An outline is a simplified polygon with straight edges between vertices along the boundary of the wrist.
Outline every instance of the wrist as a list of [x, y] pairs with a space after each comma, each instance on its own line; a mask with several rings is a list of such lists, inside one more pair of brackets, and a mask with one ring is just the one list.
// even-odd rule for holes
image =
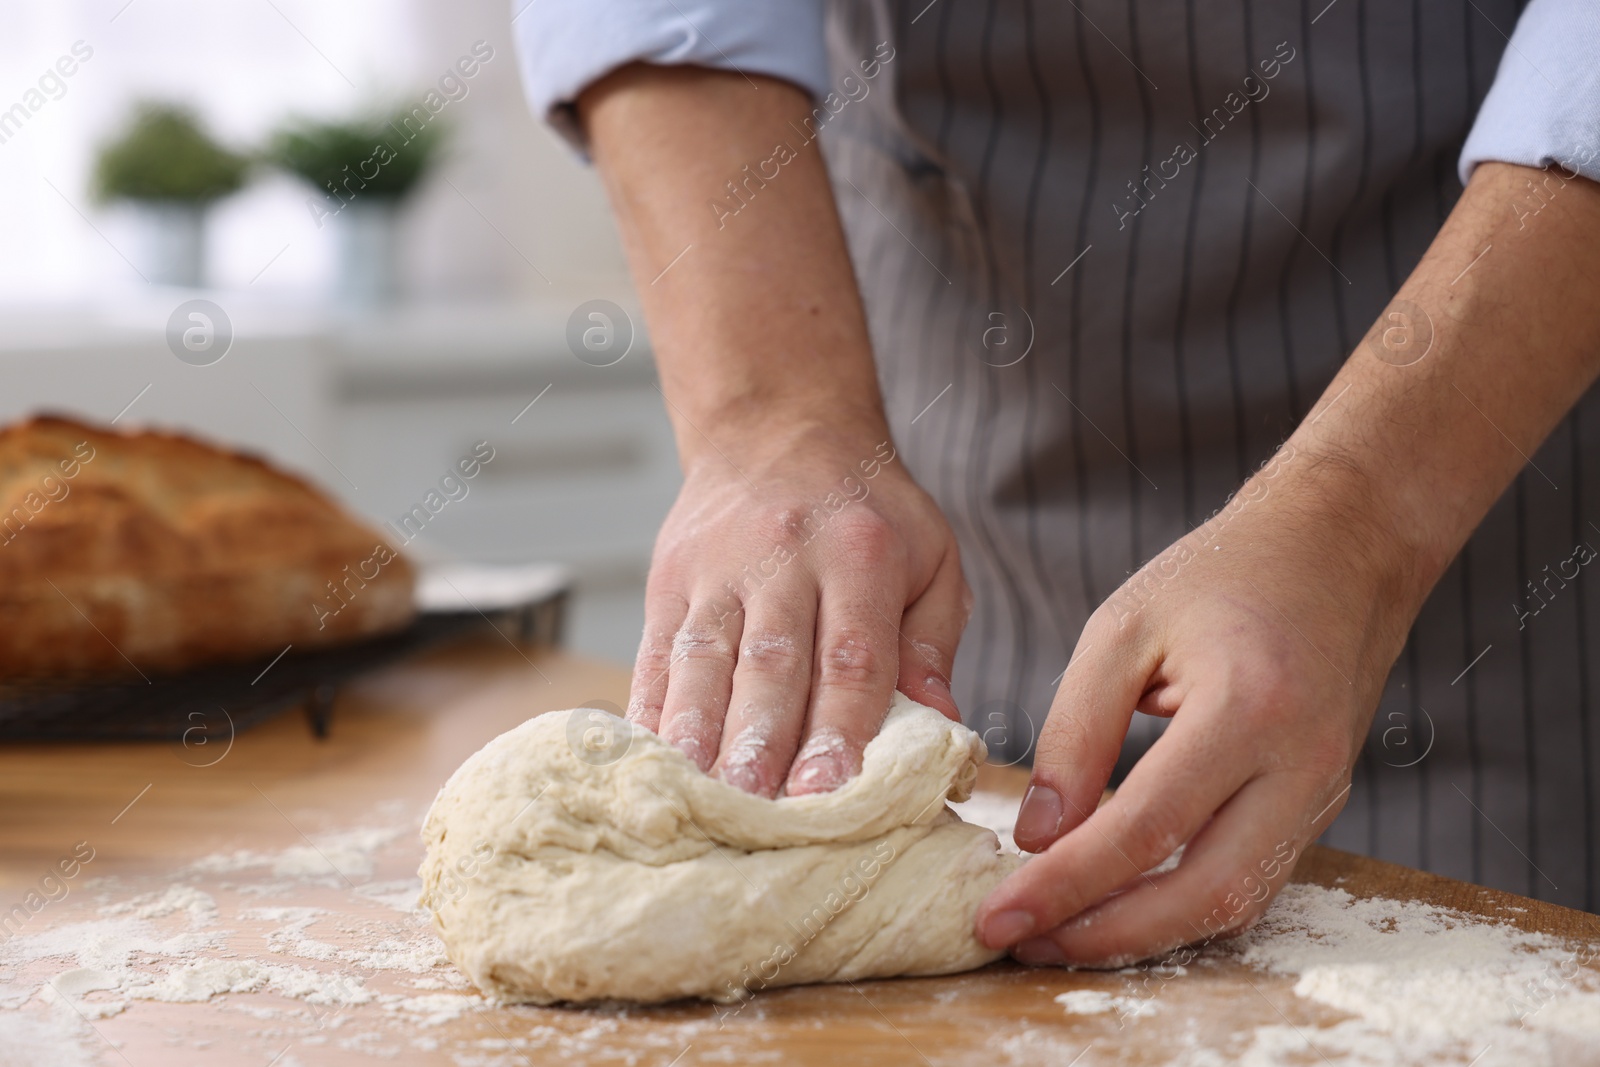
[[687, 414], [668, 405], [676, 431], [681, 467], [688, 478], [704, 470], [730, 466], [750, 477], [800, 458], [820, 465], [855, 466], [858, 461], [885, 461], [895, 453], [882, 409], [840, 403], [827, 412], [748, 404], [713, 417], [691, 419]]
[[1291, 439], [1243, 488], [1240, 495], [1277, 496], [1277, 521], [1303, 543], [1307, 565], [1353, 602], [1364, 604], [1371, 626], [1401, 641], [1455, 552], [1423, 524], [1406, 520], [1409, 509], [1398, 501], [1405, 493], [1404, 482], [1364, 463], [1359, 455], [1323, 442], [1300, 444]]

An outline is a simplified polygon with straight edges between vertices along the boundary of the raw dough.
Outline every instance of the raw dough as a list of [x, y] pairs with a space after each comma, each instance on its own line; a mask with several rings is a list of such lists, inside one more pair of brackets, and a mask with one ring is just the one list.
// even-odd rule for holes
[[971, 932], [978, 902], [1022, 860], [1000, 852], [993, 831], [963, 822], [943, 805], [968, 798], [986, 750], [976, 733], [897, 693], [882, 731], [866, 748], [862, 773], [833, 793], [770, 800], [750, 795], [699, 772], [681, 752], [621, 719], [589, 708], [541, 715], [498, 737], [466, 761], [439, 792], [424, 825], [423, 899], [452, 959], [485, 993], [503, 1000], [542, 1003], [615, 999], [652, 1002], [694, 995], [728, 1003], [777, 985], [955, 972], [980, 966], [1000, 956], [978, 943]]

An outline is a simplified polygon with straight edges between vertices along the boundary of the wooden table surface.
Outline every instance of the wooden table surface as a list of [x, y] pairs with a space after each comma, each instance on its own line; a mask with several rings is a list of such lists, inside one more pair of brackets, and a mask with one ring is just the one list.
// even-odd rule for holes
[[[1283, 1022], [1314, 1029], [1342, 1016], [1292, 994], [1292, 980], [1254, 972], [1224, 958], [1162, 985], [1162, 1012], [1120, 1029], [1116, 1015], [1070, 1015], [1053, 998], [1072, 989], [1125, 993], [1128, 979], [1115, 974], [1028, 969], [1006, 962], [964, 975], [770, 991], [735, 1009], [690, 1002], [654, 1008], [565, 1009], [495, 1008], [476, 998], [441, 955], [424, 916], [414, 910], [421, 818], [438, 787], [463, 759], [493, 736], [541, 711], [625, 700], [626, 673], [556, 652], [514, 649], [493, 636], [370, 676], [340, 697], [329, 738], [318, 742], [294, 713], [234, 737], [213, 733], [203, 745], [12, 746], [0, 749], [0, 913], [20, 900], [85, 841], [94, 855], [67, 885], [71, 890], [0, 939], [0, 1043], [7, 1014], [39, 1017], [71, 1008], [87, 1062], [132, 1065], [386, 1063], [485, 1065], [536, 1063], [886, 1063], [973, 1064], [1165, 1063], [1175, 1047], [1223, 1047], [1253, 1026]], [[92, 992], [65, 1006], [34, 995], [52, 975], [97, 961], [106, 916], [138, 916], [154, 940], [120, 962], [158, 975], [183, 961], [161, 946], [188, 936], [202, 959], [253, 961], [351, 977], [356, 995], [298, 998], [272, 991], [232, 992], [193, 1004], [134, 999], [115, 1012], [116, 992]], [[1311, 848], [1294, 878], [1370, 895], [1431, 902], [1565, 937], [1600, 941], [1600, 918], [1330, 850]], [[1016, 794], [1021, 771], [987, 768], [979, 787]], [[217, 907], [157, 907], [174, 888], [206, 893]]]

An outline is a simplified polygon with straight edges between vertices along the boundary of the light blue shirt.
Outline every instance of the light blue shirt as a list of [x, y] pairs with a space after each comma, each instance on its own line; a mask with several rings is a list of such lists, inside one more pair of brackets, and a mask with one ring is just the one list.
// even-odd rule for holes
[[1463, 148], [1458, 170], [1464, 184], [1478, 162], [1497, 161], [1542, 168], [1553, 163], [1592, 180], [1600, 180], [1600, 0], [1532, 0], [1521, 16], [1488, 93]]
[[[828, 63], [823, 37], [824, 0], [512, 0], [520, 69], [530, 107], [581, 151], [582, 141], [572, 105], [585, 86], [627, 63], [688, 64], [776, 77], [797, 84], [818, 99], [828, 92]], [[1458, 171], [1464, 183], [1478, 162], [1499, 161], [1535, 167], [1557, 164], [1600, 181], [1600, 0], [1532, 0], [1519, 20], [1492, 85], [1462, 150]]]
[[828, 63], [823, 37], [824, 0], [513, 0], [513, 28], [525, 91], [532, 110], [579, 149], [583, 147], [573, 105], [583, 89], [606, 74], [634, 61], [666, 65], [688, 64], [769, 76], [793, 82], [817, 98], [827, 93]]

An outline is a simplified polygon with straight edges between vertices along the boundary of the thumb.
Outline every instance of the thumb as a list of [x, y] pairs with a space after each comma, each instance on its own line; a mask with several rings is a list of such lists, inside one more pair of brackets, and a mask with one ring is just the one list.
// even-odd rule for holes
[[1020, 809], [1013, 835], [1020, 849], [1038, 853], [1093, 814], [1117, 760], [1133, 714], [1157, 663], [1155, 651], [1125, 615], [1118, 617], [1103, 605], [1087, 623], [1067, 668], [1037, 742], [1031, 780]]
[[957, 550], [952, 543], [929, 585], [906, 610], [901, 621], [897, 689], [912, 699], [934, 708], [959, 723], [961, 719], [951, 692], [951, 671], [957, 647], [971, 609], [972, 597], [963, 578]]

